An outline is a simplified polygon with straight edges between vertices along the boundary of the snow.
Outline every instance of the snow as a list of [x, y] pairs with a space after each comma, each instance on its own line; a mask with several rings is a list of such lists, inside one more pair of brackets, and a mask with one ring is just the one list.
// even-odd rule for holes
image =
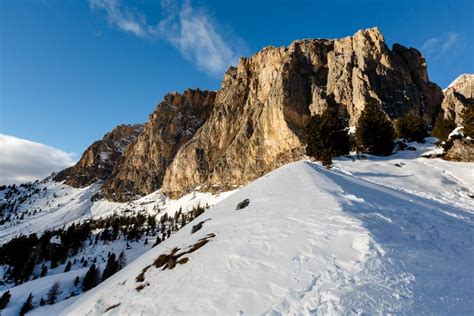
[[[337, 161], [332, 171], [308, 161], [293, 163], [276, 170], [232, 194], [179, 231], [171, 238], [153, 248], [108, 280], [64, 307], [63, 315], [99, 315], [107, 310], [111, 314], [179, 315], [228, 314], [270, 315], [295, 314], [469, 314], [474, 312], [474, 279], [473, 208], [464, 189], [473, 185], [472, 174], [457, 177], [473, 165], [444, 164], [437, 160], [413, 159], [414, 152], [403, 152], [390, 158], [370, 158], [366, 161]], [[186, 249], [208, 234], [216, 234], [208, 243], [195, 252], [186, 255], [190, 260], [172, 270], [152, 267], [145, 272], [145, 282], [136, 282], [135, 277], [161, 254], [169, 253], [175, 247]], [[235, 206], [246, 198], [250, 199], [250, 206], [237, 211]], [[190, 233], [193, 225], [207, 219], [202, 228], [194, 234]], [[394, 166], [395, 161], [404, 162], [403, 167]], [[135, 289], [140, 284], [147, 285], [140, 291]], [[44, 315], [41, 308], [36, 313]]]
[[[68, 193], [78, 197], [71, 202], [67, 221], [55, 213], [62, 214], [61, 208], [50, 211], [48, 221], [35, 222], [15, 230], [10, 227], [9, 235], [1, 230], [0, 235], [7, 239], [27, 228], [35, 231], [37, 222], [47, 226], [88, 217], [100, 217], [125, 213], [172, 214], [181, 208], [185, 212], [196, 206], [214, 205], [210, 209], [160, 244], [151, 249], [152, 239], [146, 247], [143, 242], [133, 243], [128, 250], [123, 239], [108, 245], [100, 243], [86, 248], [87, 260], [97, 256], [99, 265], [103, 270], [108, 250], [117, 253], [125, 249], [129, 265], [95, 288], [81, 295], [65, 299], [74, 290], [73, 279], [87, 272], [77, 262], [70, 272], [63, 273], [64, 265], [48, 272], [48, 276], [11, 288], [12, 301], [2, 315], [15, 315], [28, 294], [33, 291], [36, 304], [40, 297], [44, 297], [54, 281], [59, 280], [62, 291], [59, 304], [35, 308], [29, 315], [97, 315], [105, 313], [119, 315], [217, 315], [240, 314], [291, 315], [398, 314], [474, 314], [474, 308], [474, 233], [473, 164], [423, 158], [424, 154], [435, 150], [434, 139], [427, 139], [426, 144], [408, 143], [417, 151], [400, 151], [389, 157], [369, 156], [365, 160], [356, 155], [336, 159], [330, 171], [311, 161], [302, 161], [286, 165], [237, 190], [214, 195], [195, 191], [177, 200], [170, 200], [158, 191], [130, 203], [88, 202], [87, 207], [77, 202], [82, 195], [90, 196], [98, 188], [72, 189]], [[205, 246], [183, 256], [190, 260], [171, 269], [155, 268], [152, 264], [156, 258], [178, 246], [178, 253], [191, 249], [195, 242], [214, 233]], [[236, 211], [236, 205], [246, 199], [251, 201], [247, 207]], [[202, 228], [191, 235], [192, 226], [203, 221]], [[148, 265], [143, 283], [135, 279]], [[58, 183], [54, 190], [64, 190]]]

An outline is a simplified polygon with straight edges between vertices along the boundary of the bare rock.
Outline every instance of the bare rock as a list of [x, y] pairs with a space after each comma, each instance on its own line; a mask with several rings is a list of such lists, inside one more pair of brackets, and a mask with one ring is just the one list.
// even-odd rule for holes
[[462, 125], [461, 112], [467, 107], [474, 106], [474, 74], [463, 74], [450, 84], [448, 88], [444, 90], [444, 99], [442, 103], [442, 108], [444, 112], [445, 117], [449, 119], [453, 119], [457, 125]]
[[117, 165], [113, 173], [107, 180], [102, 188], [102, 192], [108, 199], [118, 201], [127, 201], [134, 198], [138, 195], [146, 195], [160, 188], [162, 183], [166, 168], [170, 164], [179, 148], [191, 139], [196, 132], [208, 118], [213, 107], [216, 93], [211, 91], [193, 90], [189, 89], [181, 93], [171, 93], [165, 96], [156, 109], [150, 116], [149, 120], [136, 142], [127, 149], [123, 158]]
[[213, 191], [231, 189], [247, 183], [284, 164], [302, 158], [304, 154], [304, 129], [311, 114], [321, 113], [327, 106], [337, 106], [340, 112], [346, 115], [351, 125], [355, 125], [366, 103], [374, 100], [380, 103], [389, 117], [395, 118], [410, 112], [423, 116], [430, 125], [439, 111], [443, 96], [440, 88], [428, 80], [425, 60], [417, 50], [396, 44], [391, 51], [387, 46], [379, 30], [374, 28], [357, 32], [354, 36], [335, 40], [314, 39], [295, 41], [288, 47], [267, 47], [250, 58], [242, 58], [236, 68], [232, 67], [226, 72], [209, 118], [189, 141], [180, 147], [165, 173], [162, 190], [171, 197], [178, 197], [196, 188]]
[[444, 159], [448, 160], [457, 161], [470, 162], [474, 162], [474, 140], [470, 138], [463, 138], [461, 139], [454, 139], [452, 145], [445, 154]]
[[55, 181], [65, 181], [66, 184], [75, 187], [83, 187], [100, 180], [106, 180], [112, 173], [116, 164], [120, 159], [124, 153], [128, 145], [134, 142], [143, 129], [143, 125], [139, 124], [135, 125], [120, 125], [115, 128], [104, 136], [103, 139], [95, 142], [85, 150], [81, 158], [75, 165], [60, 172], [54, 178]]

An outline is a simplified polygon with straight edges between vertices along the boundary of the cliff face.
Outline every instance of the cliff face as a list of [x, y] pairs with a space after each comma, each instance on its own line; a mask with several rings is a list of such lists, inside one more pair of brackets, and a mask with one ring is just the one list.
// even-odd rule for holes
[[103, 139], [95, 142], [85, 150], [81, 158], [75, 165], [60, 172], [54, 178], [55, 181], [65, 181], [66, 184], [75, 187], [81, 187], [89, 185], [99, 180], [105, 180], [111, 175], [117, 162], [122, 156], [127, 146], [135, 141], [143, 129], [143, 125], [138, 124], [136, 125], [120, 125], [115, 128], [104, 136]]
[[173, 198], [198, 187], [205, 190], [229, 189], [248, 182], [281, 165], [302, 157], [304, 152], [304, 127], [311, 114], [321, 113], [327, 106], [337, 106], [341, 112], [346, 114], [351, 125], [355, 124], [366, 103], [370, 100], [378, 101], [389, 116], [393, 118], [412, 112], [423, 116], [428, 123], [432, 123], [439, 110], [443, 96], [440, 88], [428, 80], [425, 60], [417, 50], [395, 45], [390, 51], [377, 28], [357, 32], [354, 36], [336, 40], [308, 40], [296, 41], [286, 48], [267, 47], [251, 58], [242, 58], [237, 68], [230, 68], [226, 74], [209, 118], [193, 138], [179, 149], [173, 161], [166, 170], [162, 190]]
[[267, 47], [250, 58], [242, 58], [237, 67], [229, 68], [217, 93], [197, 90], [187, 90], [182, 94], [174, 93], [167, 95], [154, 112], [137, 140], [130, 145], [119, 160], [102, 188], [102, 194], [110, 200], [124, 201], [152, 192], [160, 188], [171, 197], [178, 197], [191, 190], [227, 190], [246, 183], [284, 164], [302, 158], [304, 154], [304, 129], [310, 116], [321, 112], [329, 106], [335, 106], [346, 116], [351, 126], [355, 126], [360, 114], [368, 102], [378, 102], [390, 118], [395, 118], [410, 112], [422, 116], [428, 124], [432, 123], [439, 110], [443, 97], [441, 89], [429, 81], [425, 61], [417, 50], [396, 44], [389, 50], [378, 28], [358, 31], [354, 36], [335, 40], [313, 39], [295, 41], [288, 47]]
[[151, 115], [148, 122], [136, 141], [128, 147], [123, 157], [117, 164], [112, 174], [102, 187], [102, 193], [109, 199], [117, 201], [126, 201], [138, 195], [144, 195], [152, 192], [160, 188], [164, 176], [165, 170], [173, 159], [178, 149], [192, 137], [199, 128], [208, 118], [213, 106], [216, 92], [193, 90], [186, 90], [183, 94], [175, 93], [168, 94]]
[[454, 81], [448, 88], [444, 90], [444, 99], [442, 103], [442, 107], [446, 118], [454, 120], [456, 124], [461, 125], [462, 123], [461, 114], [463, 110], [467, 107], [474, 106], [474, 74], [463, 74]]

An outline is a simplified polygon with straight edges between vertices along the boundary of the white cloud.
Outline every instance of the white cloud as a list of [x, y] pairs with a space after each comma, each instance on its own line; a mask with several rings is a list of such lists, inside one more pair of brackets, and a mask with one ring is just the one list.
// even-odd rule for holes
[[75, 160], [75, 154], [67, 153], [59, 149], [42, 144], [22, 139], [7, 135], [0, 134], [0, 184], [6, 184], [21, 183], [45, 178], [53, 172], [59, 171], [74, 164]]
[[454, 48], [458, 45], [459, 41], [459, 34], [454, 32], [449, 32], [444, 34], [439, 37], [434, 37], [429, 39], [422, 45], [421, 49], [424, 53], [433, 55], [437, 56], [441, 56], [448, 52], [450, 49]]
[[146, 20], [144, 16], [138, 12], [134, 12], [125, 7], [122, 7], [119, 2], [119, 0], [90, 0], [89, 2], [91, 10], [102, 10], [106, 11], [109, 23], [113, 25], [126, 32], [129, 32], [139, 37], [144, 37], [147, 35], [144, 27], [146, 24]]
[[121, 30], [145, 39], [160, 39], [166, 41], [176, 48], [186, 59], [196, 64], [198, 68], [212, 74], [221, 74], [229, 66], [235, 63], [244, 44], [240, 39], [229, 37], [225, 40], [216, 23], [204, 10], [192, 7], [190, 1], [179, 2], [168, 0], [161, 0], [162, 14], [163, 18], [159, 23], [152, 25], [147, 23], [145, 15], [120, 3], [120, 0], [89, 0], [91, 10], [105, 10], [108, 22]]

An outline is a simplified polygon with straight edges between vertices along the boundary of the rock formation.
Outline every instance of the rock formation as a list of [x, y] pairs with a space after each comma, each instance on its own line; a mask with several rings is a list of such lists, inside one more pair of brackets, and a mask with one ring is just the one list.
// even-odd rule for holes
[[470, 138], [462, 138], [453, 140], [451, 147], [447, 150], [445, 156], [444, 154], [444, 159], [448, 160], [457, 161], [470, 162], [474, 162], [474, 140]]
[[380, 103], [385, 112], [392, 118], [412, 112], [422, 116], [430, 125], [439, 111], [443, 96], [440, 87], [428, 81], [426, 62], [417, 50], [394, 44], [392, 51], [387, 47], [379, 30], [375, 28], [357, 32], [354, 36], [336, 40], [315, 39], [296, 41], [286, 48], [267, 47], [251, 58], [242, 58], [237, 68], [230, 68], [225, 75], [221, 89], [217, 94], [214, 108], [208, 120], [190, 141], [181, 147], [166, 172], [163, 183], [163, 192], [175, 198], [198, 187], [205, 190], [225, 190], [249, 182], [271, 170], [303, 156], [304, 138], [303, 130], [310, 115], [321, 112], [328, 106], [338, 106], [341, 113], [347, 114], [350, 125], [354, 125], [367, 102], [374, 101]]
[[104, 180], [108, 178], [114, 169], [117, 162], [122, 156], [127, 146], [135, 141], [143, 129], [143, 125], [138, 124], [136, 125], [120, 125], [115, 128], [104, 136], [103, 139], [95, 142], [85, 150], [81, 158], [75, 165], [60, 172], [54, 178], [55, 181], [65, 181], [66, 184], [75, 187], [81, 187], [89, 185], [99, 180]]
[[102, 188], [102, 193], [109, 199], [117, 201], [125, 201], [140, 195], [148, 194], [160, 188], [164, 177], [165, 170], [173, 159], [178, 149], [189, 140], [207, 119], [212, 109], [216, 93], [211, 91], [191, 90], [186, 90], [183, 94], [171, 93], [165, 96], [163, 101], [159, 104], [154, 112], [150, 115], [149, 120], [136, 142], [127, 148], [124, 156], [116, 166], [114, 171]]
[[194, 189], [209, 190], [227, 190], [251, 181], [280, 166], [303, 157], [305, 140], [304, 128], [310, 116], [321, 112], [329, 106], [337, 107], [353, 127], [367, 102], [378, 102], [390, 118], [395, 118], [410, 112], [422, 116], [430, 125], [439, 111], [443, 96], [441, 89], [429, 81], [424, 57], [416, 50], [396, 44], [389, 50], [379, 29], [374, 28], [357, 32], [354, 36], [335, 40], [313, 39], [295, 41], [288, 47], [267, 47], [250, 58], [242, 58], [237, 67], [230, 67], [223, 79], [220, 90], [216, 93], [197, 90], [187, 90], [183, 94], [173, 93], [166, 96], [156, 109], [137, 141], [129, 146], [102, 188], [102, 192], [109, 200], [124, 201], [149, 193], [160, 188], [171, 197], [178, 197]]
[[474, 74], [463, 74], [456, 79], [449, 87], [444, 90], [444, 99], [442, 103], [442, 108], [444, 111], [445, 118], [452, 119], [454, 120], [456, 124], [461, 125], [462, 123], [461, 114], [465, 107], [474, 106]]

